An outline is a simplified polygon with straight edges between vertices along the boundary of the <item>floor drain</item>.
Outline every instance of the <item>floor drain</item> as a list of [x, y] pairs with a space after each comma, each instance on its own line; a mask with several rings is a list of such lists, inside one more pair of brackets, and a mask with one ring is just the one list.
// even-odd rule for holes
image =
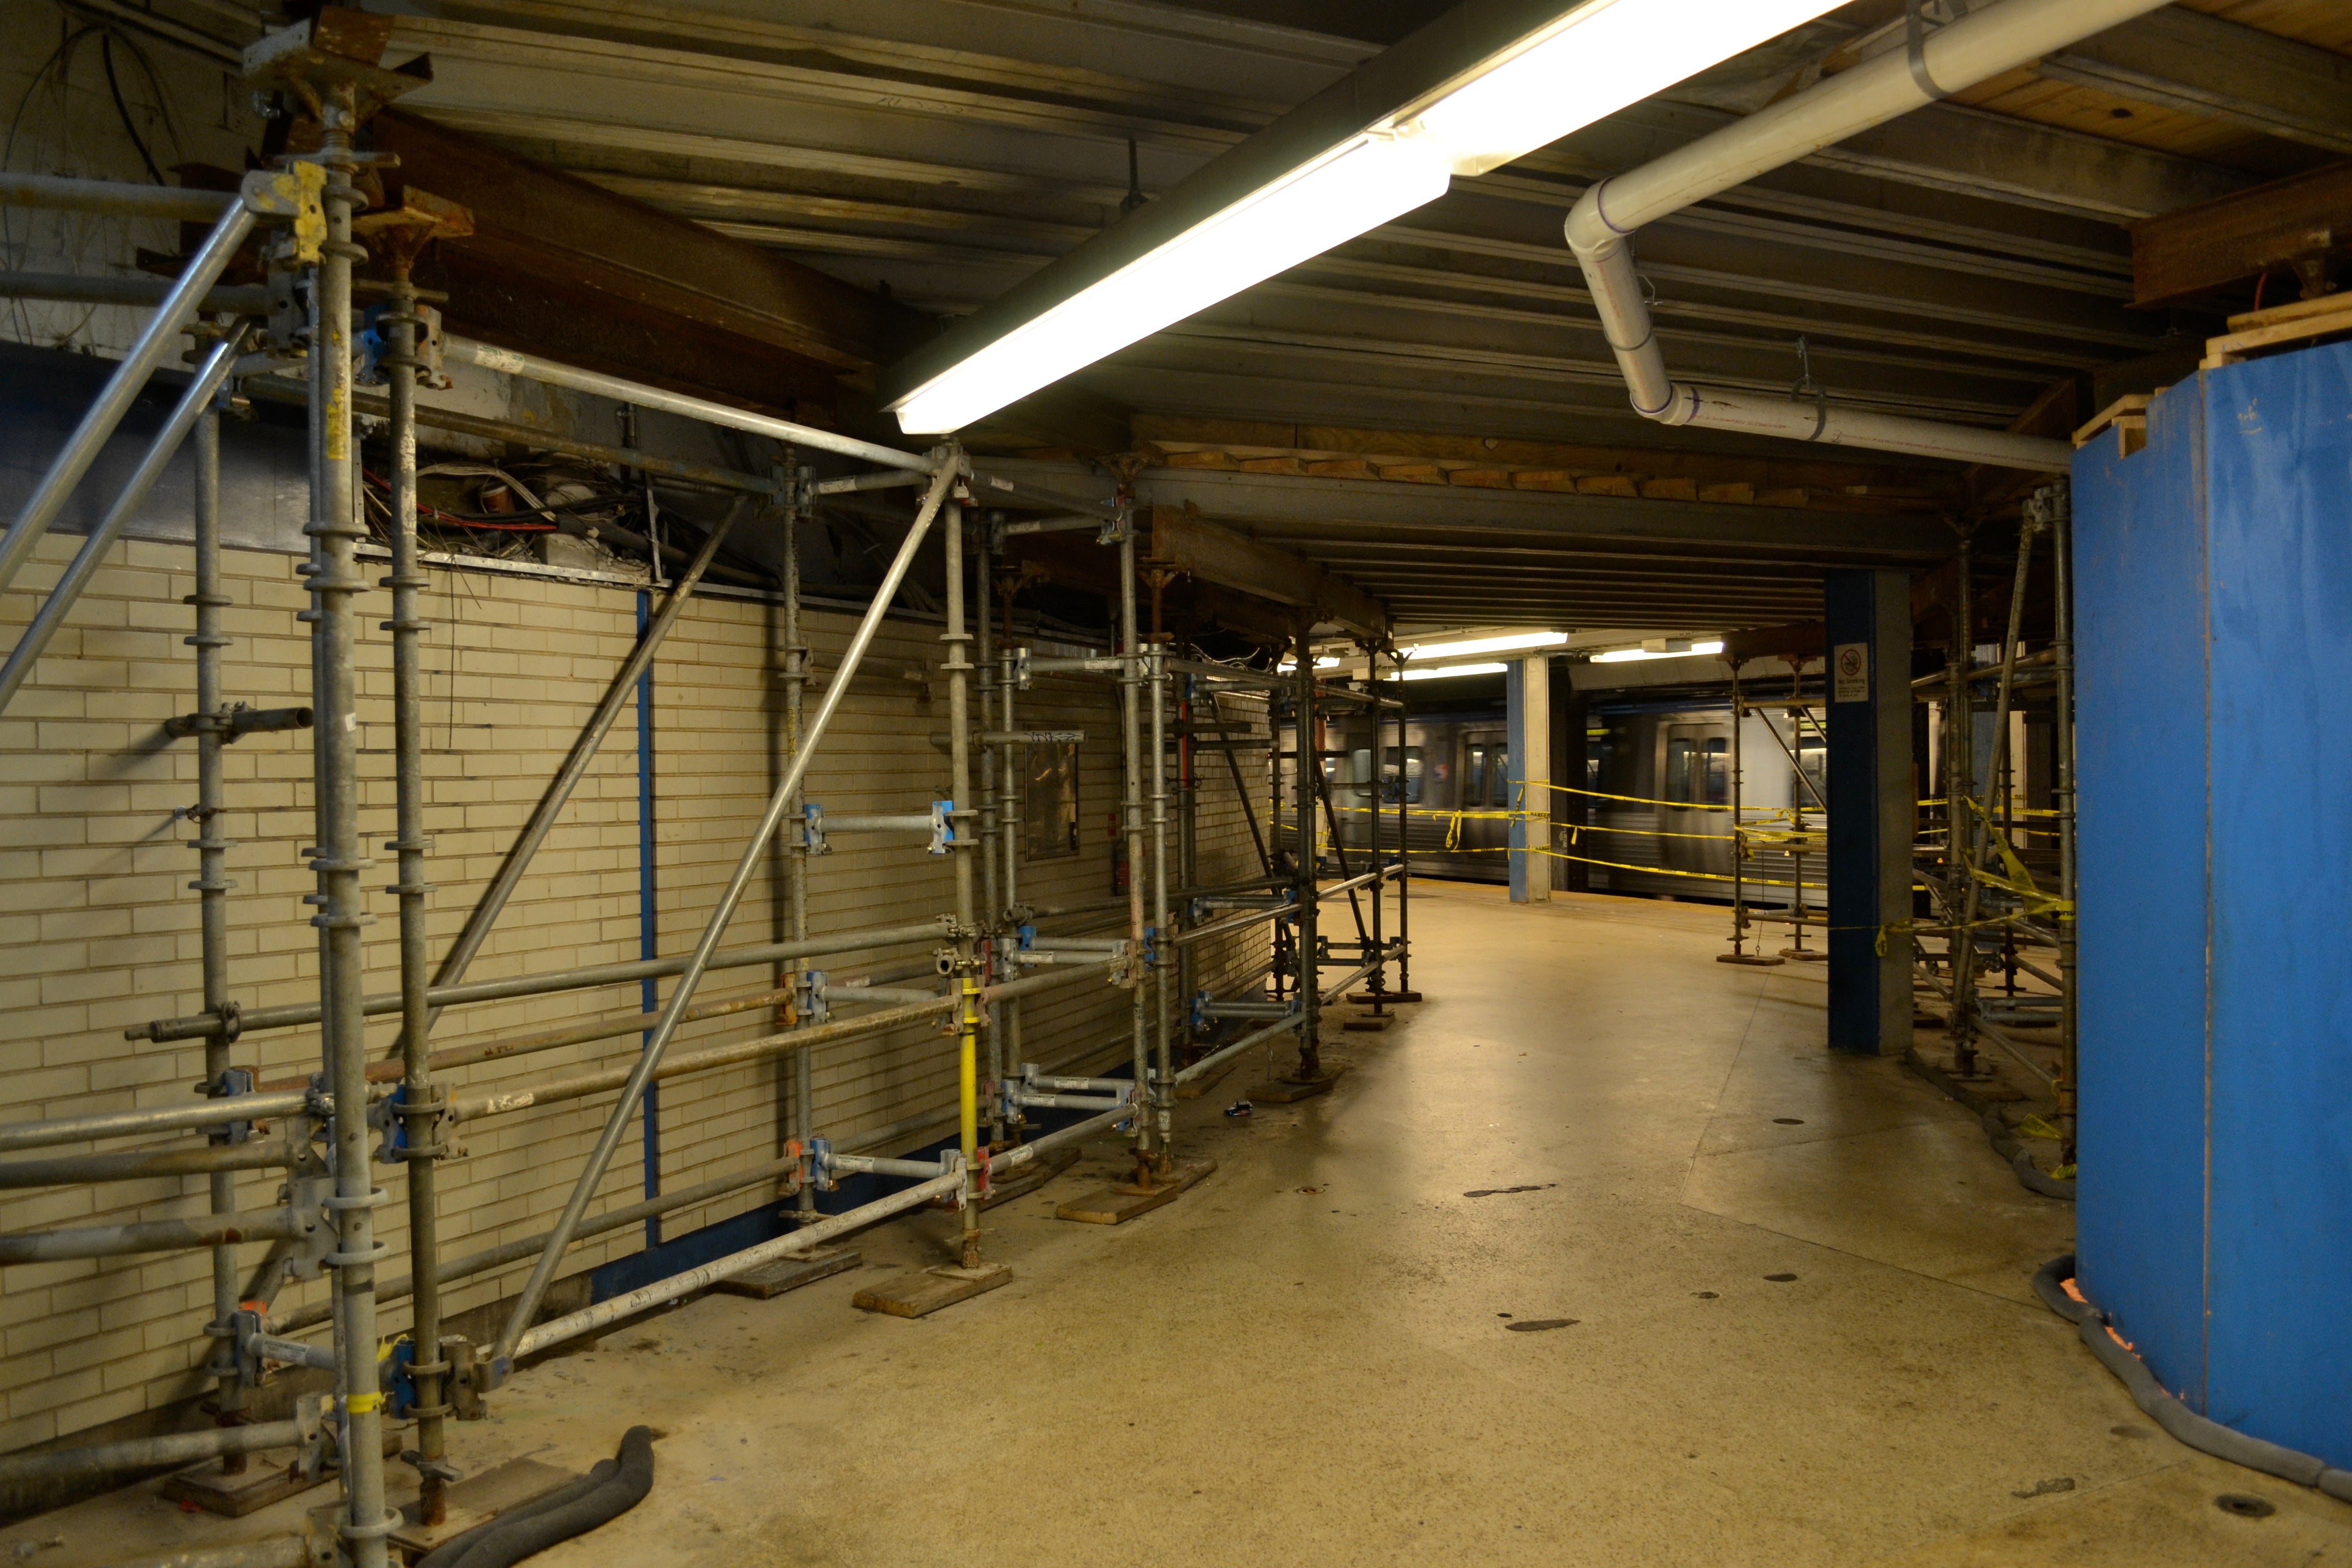
[[1790, 1117], [1780, 1117], [1773, 1119], [1776, 1124], [1786, 1125], [1804, 1125], [1803, 1119]]
[[1517, 1320], [1506, 1324], [1507, 1331], [1533, 1332], [1559, 1329], [1574, 1325], [1580, 1321], [1572, 1319]]
[[2260, 1497], [2249, 1494], [2225, 1493], [2216, 1497], [2214, 1504], [2224, 1511], [2243, 1518], [2257, 1519], [2269, 1517], [2276, 1511], [2273, 1504]]
[[1762, 1277], [1767, 1280], [1772, 1282], [1794, 1282], [1799, 1277], [1793, 1273], [1773, 1273]]

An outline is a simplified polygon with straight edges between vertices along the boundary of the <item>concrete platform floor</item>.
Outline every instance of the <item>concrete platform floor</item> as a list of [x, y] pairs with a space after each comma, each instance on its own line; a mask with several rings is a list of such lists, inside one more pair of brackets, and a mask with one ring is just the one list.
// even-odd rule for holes
[[[2163, 1436], [2029, 1291], [2029, 1271], [2071, 1244], [2069, 1207], [2021, 1191], [1969, 1118], [1893, 1063], [1828, 1057], [1820, 969], [1720, 966], [1722, 910], [1584, 897], [1515, 909], [1494, 889], [1429, 883], [1415, 889], [1416, 982], [1430, 998], [1388, 1034], [1334, 1037], [1354, 1068], [1332, 1096], [1228, 1122], [1229, 1092], [1185, 1106], [1183, 1139], [1222, 1168], [1179, 1202], [1116, 1230], [1053, 1220], [1085, 1169], [991, 1216], [989, 1252], [1018, 1271], [1013, 1285], [921, 1321], [856, 1313], [848, 1300], [886, 1268], [943, 1260], [951, 1221], [929, 1215], [866, 1236], [866, 1268], [768, 1303], [711, 1295], [519, 1374], [489, 1420], [456, 1428], [457, 1458], [472, 1473], [518, 1456], [582, 1468], [640, 1419], [663, 1428], [655, 1494], [626, 1518], [534, 1561], [557, 1568], [608, 1563], [762, 1565], [1167, 1564], [2265, 1564], [2352, 1563], [2352, 1508], [2197, 1455]], [[284, 1529], [294, 1504], [234, 1525], [183, 1516], [136, 1490], [0, 1532], [0, 1547], [64, 1536], [29, 1560], [56, 1568]], [[2214, 1506], [2221, 1492], [2259, 1495], [2277, 1512], [2246, 1520]]]

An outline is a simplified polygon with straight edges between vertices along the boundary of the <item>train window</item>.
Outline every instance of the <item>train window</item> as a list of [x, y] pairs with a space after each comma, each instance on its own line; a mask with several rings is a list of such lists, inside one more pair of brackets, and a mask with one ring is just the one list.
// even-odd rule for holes
[[1726, 737], [1716, 737], [1706, 740], [1703, 752], [1704, 804], [1727, 806], [1729, 803], [1729, 740]]
[[1408, 805], [1417, 805], [1422, 801], [1423, 784], [1423, 748], [1410, 745], [1404, 749], [1401, 784], [1397, 747], [1385, 748], [1381, 782], [1381, 797], [1384, 804], [1396, 804], [1401, 797]]
[[1812, 786], [1811, 793], [1800, 789], [1800, 805], [1812, 807], [1826, 801], [1828, 790], [1826, 745], [1816, 737], [1800, 739], [1797, 748], [1798, 759], [1805, 777]]
[[1674, 803], [1691, 803], [1696, 800], [1694, 777], [1694, 763], [1697, 748], [1696, 740], [1677, 737], [1669, 739], [1667, 749], [1667, 785], [1664, 798]]
[[1487, 763], [1486, 760], [1488, 748], [1482, 744], [1472, 744], [1466, 748], [1464, 788], [1460, 804], [1465, 807], [1483, 805], [1486, 802]]
[[1491, 749], [1488, 768], [1488, 804], [1495, 806], [1508, 806], [1511, 803], [1508, 752], [1507, 747], [1497, 745]]

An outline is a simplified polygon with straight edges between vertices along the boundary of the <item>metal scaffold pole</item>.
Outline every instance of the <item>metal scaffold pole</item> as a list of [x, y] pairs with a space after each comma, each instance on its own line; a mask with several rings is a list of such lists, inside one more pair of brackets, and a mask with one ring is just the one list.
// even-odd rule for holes
[[1169, 839], [1166, 679], [1162, 649], [1156, 642], [1144, 659], [1150, 691], [1150, 741], [1152, 909], [1150, 976], [1155, 1031], [1155, 1067], [1150, 1081], [1150, 1104], [1157, 1126], [1159, 1170], [1164, 1174], [1172, 1169], [1172, 1102], [1174, 1094], [1170, 986], [1171, 969], [1176, 959], [1169, 895]]
[[1403, 657], [1391, 650], [1400, 755], [1400, 787], [1397, 816], [1399, 865], [1397, 900], [1398, 984], [1392, 999], [1401, 1003], [1420, 1002], [1421, 994], [1412, 987], [1410, 978], [1411, 947], [1409, 927], [1411, 870], [1407, 781], [1407, 714], [1404, 701]]
[[447, 1487], [454, 1475], [446, 1459], [444, 1378], [449, 1368], [441, 1350], [436, 1186], [443, 1099], [436, 1095], [430, 1068], [426, 990], [431, 978], [424, 858], [432, 843], [425, 836], [423, 762], [422, 593], [428, 584], [418, 557], [415, 401], [418, 376], [416, 295], [405, 254], [394, 237], [394, 306], [382, 319], [388, 348], [380, 360], [389, 382], [391, 479], [392, 620], [397, 833], [389, 847], [397, 856], [398, 879], [391, 889], [398, 902], [404, 1077], [399, 1094], [407, 1186], [410, 1260], [414, 1289], [412, 1340], [417, 1443], [412, 1458], [420, 1477], [420, 1523], [429, 1528], [446, 1521]]
[[[796, 762], [803, 747], [805, 691], [809, 678], [809, 650], [803, 624], [800, 544], [801, 503], [809, 475], [798, 466], [796, 450], [787, 447], [784, 463], [789, 494], [782, 518], [784, 751], [787, 767]], [[786, 842], [787, 938], [796, 942], [806, 939], [808, 920], [809, 849], [804, 833], [793, 833]], [[813, 1051], [793, 1052], [792, 1086], [793, 1141], [806, 1150], [815, 1134]], [[812, 1223], [816, 1213], [814, 1183], [797, 1179], [793, 1204], [802, 1224]], [[787, 819], [802, 815], [804, 788], [794, 790], [785, 804]], [[807, 969], [806, 961], [793, 960], [787, 972], [796, 978]], [[792, 1014], [804, 1026], [797, 1003]]]
[[971, 812], [971, 772], [968, 643], [962, 506], [947, 501], [941, 527], [945, 558], [946, 627], [940, 638], [947, 647], [950, 763], [950, 843], [955, 901], [955, 982], [959, 991], [958, 1076], [959, 1137], [965, 1180], [961, 1206], [961, 1264], [968, 1268], [980, 1267], [979, 1204], [972, 1184], [980, 1167], [978, 1036], [981, 1023], [978, 927], [972, 857], [975, 814]]
[[[223, 1014], [229, 1007], [227, 895], [234, 884], [225, 874], [226, 853], [235, 844], [221, 833], [226, 806], [222, 750], [227, 737], [223, 674], [224, 651], [233, 641], [222, 629], [222, 611], [233, 604], [222, 583], [219, 479], [219, 415], [216, 405], [201, 414], [191, 436], [194, 467], [194, 590], [187, 600], [194, 608], [195, 633], [184, 640], [195, 649], [195, 731], [198, 763], [198, 805], [194, 816], [200, 872], [193, 887], [199, 892], [202, 987], [205, 1009]], [[212, 1251], [214, 1355], [208, 1370], [216, 1379], [215, 1418], [223, 1428], [242, 1425], [247, 1393], [232, 1334], [241, 1286], [236, 1247], [221, 1245]], [[232, 1079], [232, 1039], [215, 1036], [205, 1042], [205, 1092], [215, 1099], [227, 1098], [240, 1086]], [[237, 1213], [236, 1173], [223, 1171], [210, 1176], [210, 1208], [216, 1216]], [[223, 1472], [239, 1475], [247, 1466], [244, 1452], [224, 1455]]]
[[[1150, 981], [1143, 965], [1149, 942], [1144, 886], [1144, 791], [1140, 702], [1144, 667], [1139, 653], [1133, 520], [1123, 510], [1119, 526], [1118, 558], [1118, 645], [1124, 763], [1123, 825], [1125, 837], [1129, 935], [1133, 1082], [1139, 1097], [1150, 1083]], [[1147, 1112], [1134, 1118], [1136, 1181], [1147, 1186], [1154, 1171], [1154, 1124]]]
[[1313, 837], [1314, 773], [1318, 766], [1315, 713], [1316, 683], [1309, 626], [1301, 621], [1295, 640], [1294, 762], [1293, 796], [1297, 908], [1295, 967], [1296, 1002], [1298, 1007], [1297, 1080], [1309, 1083], [1323, 1076], [1319, 1055], [1320, 990], [1318, 961], [1318, 861]]
[[[1020, 903], [1018, 871], [1024, 851], [1023, 778], [1015, 776], [1009, 760], [1007, 785], [1002, 804], [1002, 841], [1003, 896], [1006, 910], [1017, 910]], [[1002, 1042], [992, 1047], [992, 1059], [1010, 1066], [1023, 1060], [1023, 1003], [1016, 998], [998, 1003], [1003, 1036]], [[1007, 733], [1018, 731], [1013, 652], [1009, 647], [999, 654], [998, 683], [1003, 725]], [[1019, 1142], [1026, 1119], [1016, 1107], [999, 1133]], [[1010, 599], [1006, 599], [1006, 641], [1011, 641]], [[1008, 757], [1022, 754], [1008, 751]]]
[[[1010, 727], [999, 722], [998, 685], [991, 594], [997, 523], [992, 514], [981, 514], [979, 548], [972, 552], [971, 619], [975, 628], [973, 662], [976, 666], [981, 744], [977, 828], [982, 866], [981, 925], [989, 979], [996, 979], [995, 956], [1002, 931], [1003, 904], [999, 869], [1003, 848], [998, 835], [998, 743], [992, 733]], [[985, 1141], [992, 1151], [1003, 1136], [1002, 1093], [1005, 1065], [1000, 1005], [991, 1005], [982, 1014], [985, 1046], [982, 1120]]]
[[2054, 796], [2060, 838], [2059, 895], [2062, 904], [2056, 914], [2061, 984], [2061, 1058], [2058, 1085], [2062, 1164], [2075, 1162], [2078, 1047], [2076, 876], [2074, 628], [2072, 613], [2071, 488], [2062, 479], [2038, 493], [2053, 534], [2056, 697], [2053, 749]]
[[373, 1211], [383, 1196], [371, 1183], [361, 931], [373, 919], [364, 909], [359, 878], [369, 866], [359, 842], [355, 596], [364, 586], [357, 570], [356, 545], [365, 531], [356, 514], [352, 437], [352, 280], [353, 265], [366, 254], [352, 241], [355, 88], [341, 81], [329, 86], [321, 102], [326, 236], [311, 279], [315, 310], [310, 361], [316, 411], [310, 591], [314, 621], [313, 705], [317, 735], [316, 844], [311, 863], [318, 879], [322, 1062], [334, 1103], [331, 1146], [334, 1190], [327, 1204], [335, 1219], [335, 1345], [345, 1508], [341, 1533], [358, 1568], [384, 1568], [387, 1532], [396, 1520], [384, 1503], [374, 1268], [385, 1247], [376, 1240]]
[[[1973, 720], [1973, 608], [1971, 601], [1972, 550], [1965, 536], [1958, 550], [1952, 613], [1952, 647], [1944, 757], [1948, 874], [1973, 886], [1975, 864], [1973, 824], [1968, 803], [1975, 792]], [[1959, 908], [1966, 896], [1956, 884], [1948, 892], [1946, 914], [1952, 930], [1947, 942], [1954, 1072], [1965, 1075], [1976, 1073], [1978, 1067], [1974, 1040], [1974, 935]]]

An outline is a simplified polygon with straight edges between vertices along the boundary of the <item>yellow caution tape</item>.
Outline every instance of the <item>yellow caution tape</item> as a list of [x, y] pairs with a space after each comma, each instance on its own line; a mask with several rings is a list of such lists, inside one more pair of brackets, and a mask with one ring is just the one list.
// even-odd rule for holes
[[342, 1402], [346, 1412], [352, 1415], [372, 1413], [380, 1409], [383, 1402], [383, 1396], [379, 1391], [366, 1394], [347, 1395]]

